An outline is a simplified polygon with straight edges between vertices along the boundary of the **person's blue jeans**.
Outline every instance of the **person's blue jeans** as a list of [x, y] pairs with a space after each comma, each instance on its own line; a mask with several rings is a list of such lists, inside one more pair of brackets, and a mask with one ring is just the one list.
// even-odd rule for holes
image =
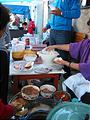
[[[57, 30], [51, 29], [50, 34], [50, 40], [49, 44], [52, 45], [58, 45], [65, 44], [69, 44], [71, 40], [71, 31], [69, 31]], [[69, 53], [65, 51], [59, 50], [57, 50], [62, 58], [62, 59], [67, 60], [68, 60], [68, 55]]]

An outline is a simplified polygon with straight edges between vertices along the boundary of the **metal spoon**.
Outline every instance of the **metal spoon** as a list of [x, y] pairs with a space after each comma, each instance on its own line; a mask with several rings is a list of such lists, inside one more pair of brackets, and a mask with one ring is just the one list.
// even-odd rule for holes
[[59, 103], [62, 102], [62, 101], [65, 96], [66, 95], [64, 95], [60, 98]]

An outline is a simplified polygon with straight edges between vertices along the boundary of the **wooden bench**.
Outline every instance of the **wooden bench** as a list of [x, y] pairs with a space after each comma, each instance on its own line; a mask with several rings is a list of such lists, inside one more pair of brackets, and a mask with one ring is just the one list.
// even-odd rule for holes
[[[86, 34], [84, 33], [74, 31], [72, 35], [72, 41], [73, 43], [78, 42], [80, 42], [86, 39]], [[71, 62], [75, 62], [78, 63], [79, 61], [71, 57], [71, 55], [69, 55], [70, 60]]]
[[75, 34], [74, 41], [75, 42], [79, 42], [85, 39], [86, 38], [86, 34], [84, 33], [79, 32], [75, 32], [74, 36]]

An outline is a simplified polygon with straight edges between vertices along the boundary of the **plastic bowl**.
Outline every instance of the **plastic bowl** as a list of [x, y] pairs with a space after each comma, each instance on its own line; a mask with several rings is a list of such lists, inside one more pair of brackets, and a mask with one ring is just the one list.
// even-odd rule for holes
[[24, 86], [21, 90], [22, 97], [27, 100], [34, 100], [38, 98], [40, 89], [39, 88], [39, 87], [32, 85], [26, 85], [28, 86]]
[[45, 84], [47, 85], [42, 85], [40, 88], [40, 92], [43, 97], [47, 98], [51, 98], [53, 94], [56, 90], [56, 88], [52, 85], [51, 85]]
[[53, 52], [49, 54], [49, 52], [43, 53], [41, 52], [43, 51], [38, 51], [37, 54], [41, 57], [43, 64], [48, 65], [53, 64], [54, 57], [55, 58], [60, 54], [58, 52], [54, 51]]
[[35, 54], [25, 54], [24, 57], [25, 60], [28, 61], [35, 61], [37, 57], [37, 55]]
[[24, 55], [23, 52], [24, 51], [20, 52], [12, 52], [12, 56], [13, 60], [23, 60]]
[[64, 91], [56, 91], [53, 96], [54, 96], [54, 100], [57, 104], [58, 103], [66, 101], [70, 101], [71, 100], [71, 96], [68, 92]]
[[47, 120], [85, 120], [86, 116], [87, 113], [90, 117], [90, 113], [89, 109], [90, 111], [90, 106], [87, 104], [76, 102], [64, 102], [66, 103], [56, 105], [49, 113], [46, 119]]

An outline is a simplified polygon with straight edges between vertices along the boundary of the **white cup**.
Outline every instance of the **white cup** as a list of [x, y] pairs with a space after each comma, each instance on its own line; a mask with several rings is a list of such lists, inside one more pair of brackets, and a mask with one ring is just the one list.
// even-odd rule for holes
[[49, 6], [51, 10], [55, 10], [56, 9], [54, 5], [52, 4], [49, 5]]
[[35, 38], [36, 42], [36, 45], [39, 45], [39, 38]]

